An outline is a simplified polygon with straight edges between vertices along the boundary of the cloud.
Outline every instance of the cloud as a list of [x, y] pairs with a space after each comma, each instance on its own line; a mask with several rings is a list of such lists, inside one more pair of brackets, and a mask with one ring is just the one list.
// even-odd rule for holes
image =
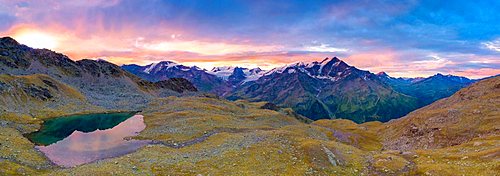
[[498, 52], [500, 52], [500, 39], [495, 39], [497, 40], [486, 42], [481, 43], [488, 49]]
[[338, 52], [345, 52], [349, 50], [345, 48], [341, 48], [333, 47], [328, 44], [320, 43], [322, 44], [310, 46], [306, 46], [303, 48], [305, 51], [320, 52], [329, 52], [333, 53]]
[[277, 51], [283, 49], [281, 46], [265, 45], [237, 44], [218, 42], [191, 41], [175, 40], [166, 41], [162, 41], [154, 43], [144, 41], [144, 38], [138, 38], [135, 44], [135, 47], [146, 50], [160, 51], [165, 52], [179, 51], [196, 53], [204, 55], [220, 55], [238, 53], [249, 53], [247, 52], [255, 53]]

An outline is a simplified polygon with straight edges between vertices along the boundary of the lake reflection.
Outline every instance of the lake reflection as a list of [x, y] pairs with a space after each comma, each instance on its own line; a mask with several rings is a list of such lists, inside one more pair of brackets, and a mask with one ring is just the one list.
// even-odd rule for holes
[[53, 162], [58, 165], [66, 167], [70, 167], [95, 161], [100, 159], [118, 156], [130, 153], [149, 143], [149, 141], [139, 140], [125, 140], [124, 138], [137, 135], [141, 131], [145, 129], [145, 126], [142, 115], [135, 115], [111, 128], [102, 130], [98, 129], [94, 131], [85, 133], [78, 130], [73, 131], [69, 136], [55, 143], [45, 146], [35, 146], [42, 152]]

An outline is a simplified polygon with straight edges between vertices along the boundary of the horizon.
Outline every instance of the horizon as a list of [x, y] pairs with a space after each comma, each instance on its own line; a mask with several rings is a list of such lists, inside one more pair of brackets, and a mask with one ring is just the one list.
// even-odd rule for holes
[[10, 36], [21, 43], [34, 48], [46, 48], [66, 55], [74, 60], [89, 59], [103, 59], [118, 65], [129, 64], [145, 65], [166, 60], [189, 66], [197, 66], [208, 70], [220, 66], [259, 67], [266, 70], [292, 63], [316, 61], [335, 56], [352, 66], [375, 73], [383, 71], [394, 77], [428, 77], [438, 73], [455, 75], [476, 79], [500, 74], [500, 23], [500, 16], [496, 10], [500, 3], [496, 1], [471, 2], [463, 1], [453, 3], [425, 1], [401, 1], [393, 2], [371, 1], [333, 1], [327, 2], [319, 1], [306, 3], [306, 1], [188, 1], [179, 2], [173, 1], [128, 1], [124, 0], [104, 1], [100, 0], [90, 1], [59, 2], [55, 1], [10, 1], [0, 0], [0, 36]]
[[[210, 64], [206, 65], [202, 65], [206, 67], [204, 67], [194, 64], [188, 64], [180, 62], [173, 60], [159, 60], [149, 63], [142, 64], [134, 63], [129, 63], [119, 64], [112, 61], [101, 58], [85, 58], [77, 59], [69, 58], [75, 61], [87, 59], [96, 60], [103, 60], [115, 64], [119, 66], [129, 65], [148, 66], [153, 64], [167, 61], [168, 62], [174, 62], [174, 63], [186, 66], [193, 67], [195, 66], [203, 69], [209, 71], [215, 68], [220, 67], [235, 67], [251, 69], [255, 68], [259, 68], [266, 72], [276, 68], [291, 65], [298, 63], [305, 62], [303, 61], [298, 61], [287, 63], [266, 69], [264, 69], [258, 66], [254, 67], [247, 67], [239, 65], [229, 65], [211, 66]], [[447, 75], [465, 77], [471, 79], [479, 80], [482, 79], [491, 77], [496, 76], [500, 74], [489, 75], [477, 77], [471, 76], [465, 76], [455, 75], [448, 73], [435, 72], [435, 73], [429, 75], [423, 76], [406, 77], [404, 76], [394, 76], [390, 74], [385, 71], [374, 72], [370, 70], [364, 70], [370, 72], [374, 74], [378, 74], [382, 72], [386, 73], [389, 76], [395, 78], [426, 78], [434, 76], [439, 74], [447, 76]], [[359, 68], [354, 65], [352, 65], [347, 62], [342, 58], [336, 56], [331, 57], [325, 57], [321, 59], [309, 61], [304, 63], [319, 62], [325, 59], [332, 58], [336, 57], [347, 64], [354, 67]], [[46, 48], [34, 48], [37, 49], [46, 49], [51, 50]], [[6, 37], [12, 37], [10, 36], [3, 36]], [[19, 44], [26, 45], [21, 43]], [[58, 51], [53, 51], [56, 52]], [[360, 69], [363, 70], [365, 69]]]

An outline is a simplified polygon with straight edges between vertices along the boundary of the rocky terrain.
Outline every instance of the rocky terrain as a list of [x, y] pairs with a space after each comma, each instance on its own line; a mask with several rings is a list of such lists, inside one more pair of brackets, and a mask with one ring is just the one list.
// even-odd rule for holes
[[75, 89], [60, 82], [46, 75], [38, 75], [15, 76], [0, 74], [0, 94], [2, 98], [0, 101], [0, 111], [6, 114], [13, 113], [29, 115], [36, 117], [38, 113], [44, 114], [49, 113], [55, 113], [58, 111], [63, 111], [66, 113], [72, 113], [87, 109], [95, 109], [95, 107], [88, 103], [85, 96], [83, 95]]
[[[258, 103], [241, 100], [232, 102], [210, 95], [158, 98], [151, 102], [143, 111], [146, 129], [134, 138], [155, 141], [133, 153], [71, 168], [62, 168], [53, 165], [41, 154], [33, 148], [33, 144], [21, 135], [20, 131], [10, 124], [1, 128], [0, 163], [0, 174], [55, 175], [93, 175], [97, 174], [134, 175], [275, 175], [279, 174], [298, 175], [494, 175], [498, 173], [500, 163], [499, 156], [500, 140], [498, 132], [500, 78], [496, 77], [481, 81], [456, 93], [453, 96], [416, 111], [403, 118], [386, 123], [372, 122], [357, 124], [349, 120], [319, 120], [308, 124], [290, 113], [287, 109], [263, 102]], [[31, 124], [35, 130], [41, 119], [15, 123], [18, 124]], [[435, 140], [429, 140], [432, 134]]]
[[419, 109], [400, 119], [397, 119], [387, 123], [387, 129], [383, 135], [390, 140], [384, 144], [386, 148], [403, 150], [420, 148], [425, 149], [429, 149], [440, 148], [459, 145], [477, 138], [484, 138], [500, 136], [500, 76], [484, 80], [463, 89], [448, 98], [443, 99], [423, 108]]

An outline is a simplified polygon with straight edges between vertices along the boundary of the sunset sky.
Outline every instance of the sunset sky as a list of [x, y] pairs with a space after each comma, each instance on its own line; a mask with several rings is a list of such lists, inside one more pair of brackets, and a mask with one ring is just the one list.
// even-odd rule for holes
[[10, 36], [22, 43], [32, 47], [49, 49], [66, 54], [75, 61], [85, 58], [101, 58], [120, 65], [132, 63], [143, 65], [164, 60], [172, 60], [187, 65], [197, 65], [210, 70], [213, 66], [234, 65], [269, 69], [273, 67], [299, 61], [312, 61], [335, 56], [356, 67], [374, 72], [385, 71], [390, 75], [412, 77], [433, 75], [438, 72], [477, 78], [500, 74], [500, 1], [496, 0], [417, 1], [380, 1], [368, 0], [364, 1], [254, 0], [243, 1], [207, 0], [152, 1], [132, 0], [88, 0], [60, 1], [43, 0], [33, 1], [0, 0], [0, 35]]

